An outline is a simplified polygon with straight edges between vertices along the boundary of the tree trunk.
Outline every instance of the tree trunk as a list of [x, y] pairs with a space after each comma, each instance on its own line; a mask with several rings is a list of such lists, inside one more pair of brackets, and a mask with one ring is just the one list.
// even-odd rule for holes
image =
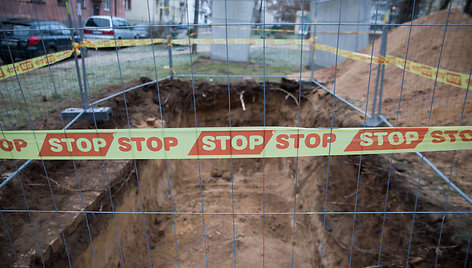
[[[261, 23], [262, 21], [262, 12], [263, 4], [263, 0], [255, 0], [254, 6], [257, 11], [258, 12], [254, 12], [256, 18], [255, 23]], [[259, 7], [257, 10], [258, 3], [259, 5], [259, 1], [260, 3]]]
[[[199, 18], [198, 20], [200, 0], [195, 0], [194, 20], [194, 24], [195, 26], [193, 28], [193, 37], [196, 38], [198, 37], [198, 24]], [[197, 52], [197, 44], [192, 44], [192, 54], [198, 53]]]

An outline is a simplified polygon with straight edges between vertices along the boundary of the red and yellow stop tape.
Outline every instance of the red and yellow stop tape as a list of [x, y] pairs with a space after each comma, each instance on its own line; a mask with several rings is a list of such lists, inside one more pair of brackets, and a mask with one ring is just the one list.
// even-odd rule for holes
[[472, 126], [442, 127], [373, 128], [320, 129], [277, 127], [243, 127], [144, 129], [73, 130], [29, 131], [5, 131], [0, 133], [0, 159], [158, 159], [180, 159], [245, 158], [299, 157], [333, 155], [385, 154], [394, 153], [457, 150], [472, 150]]

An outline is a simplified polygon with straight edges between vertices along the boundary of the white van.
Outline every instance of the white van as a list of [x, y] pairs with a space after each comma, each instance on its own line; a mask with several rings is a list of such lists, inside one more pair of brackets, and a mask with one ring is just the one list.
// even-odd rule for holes
[[114, 38], [119, 39], [134, 39], [139, 38], [137, 34], [134, 30], [133, 26], [130, 25], [128, 21], [122, 18], [106, 16], [92, 16], [87, 19], [85, 23], [84, 34], [84, 39], [95, 40], [113, 40]]

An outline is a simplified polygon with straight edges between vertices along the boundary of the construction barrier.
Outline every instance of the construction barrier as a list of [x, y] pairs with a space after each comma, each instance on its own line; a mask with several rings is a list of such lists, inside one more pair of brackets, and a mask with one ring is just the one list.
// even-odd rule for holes
[[0, 136], [0, 159], [104, 159], [190, 159], [237, 158], [259, 158], [338, 155], [380, 154], [454, 150], [472, 150], [472, 126], [456, 126], [454, 127], [418, 127], [396, 128], [363, 128], [317, 129], [277, 127], [243, 127], [144, 129], [75, 130], [27, 131], [4, 131]]
[[[404, 68], [405, 59], [389, 55], [385, 57], [379, 56], [373, 56], [363, 53], [349, 51], [321, 44], [314, 44], [315, 38], [305, 40], [297, 39], [200, 39], [196, 38], [171, 40], [169, 36], [165, 38], [142, 39], [112, 40], [98, 40], [96, 41], [84, 40], [80, 46], [94, 49], [114, 47], [143, 46], [154, 44], [166, 43], [170, 46], [177, 45], [202, 44], [245, 44], [260, 45], [264, 44], [271, 45], [290, 45], [313, 44], [314, 52], [316, 58], [316, 50], [321, 50], [354, 60], [370, 63], [392, 65], [402, 69]], [[423, 77], [435, 80], [437, 75], [437, 81], [460, 88], [467, 89], [469, 82], [469, 75], [462, 73], [437, 68], [423, 64], [408, 60], [405, 67], [406, 71]], [[15, 67], [18, 75], [46, 66], [48, 62], [45, 55], [31, 59], [19, 62], [18, 63], [1, 66], [0, 71], [0, 80], [16, 75], [14, 69]], [[78, 51], [79, 45], [73, 42], [73, 49], [48, 55], [49, 64], [55, 63], [71, 56], [74, 51]]]

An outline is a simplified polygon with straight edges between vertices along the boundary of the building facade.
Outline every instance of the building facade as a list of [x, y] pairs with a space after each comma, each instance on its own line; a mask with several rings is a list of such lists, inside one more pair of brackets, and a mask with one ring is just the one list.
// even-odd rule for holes
[[[188, 5], [188, 17], [191, 24], [194, 20], [195, 0], [125, 0], [130, 5], [126, 5], [125, 18], [131, 22], [131, 23], [148, 24], [150, 19], [151, 24], [187, 24], [187, 3]], [[199, 0], [199, 24], [207, 24], [211, 23], [211, 4], [209, 0]]]

